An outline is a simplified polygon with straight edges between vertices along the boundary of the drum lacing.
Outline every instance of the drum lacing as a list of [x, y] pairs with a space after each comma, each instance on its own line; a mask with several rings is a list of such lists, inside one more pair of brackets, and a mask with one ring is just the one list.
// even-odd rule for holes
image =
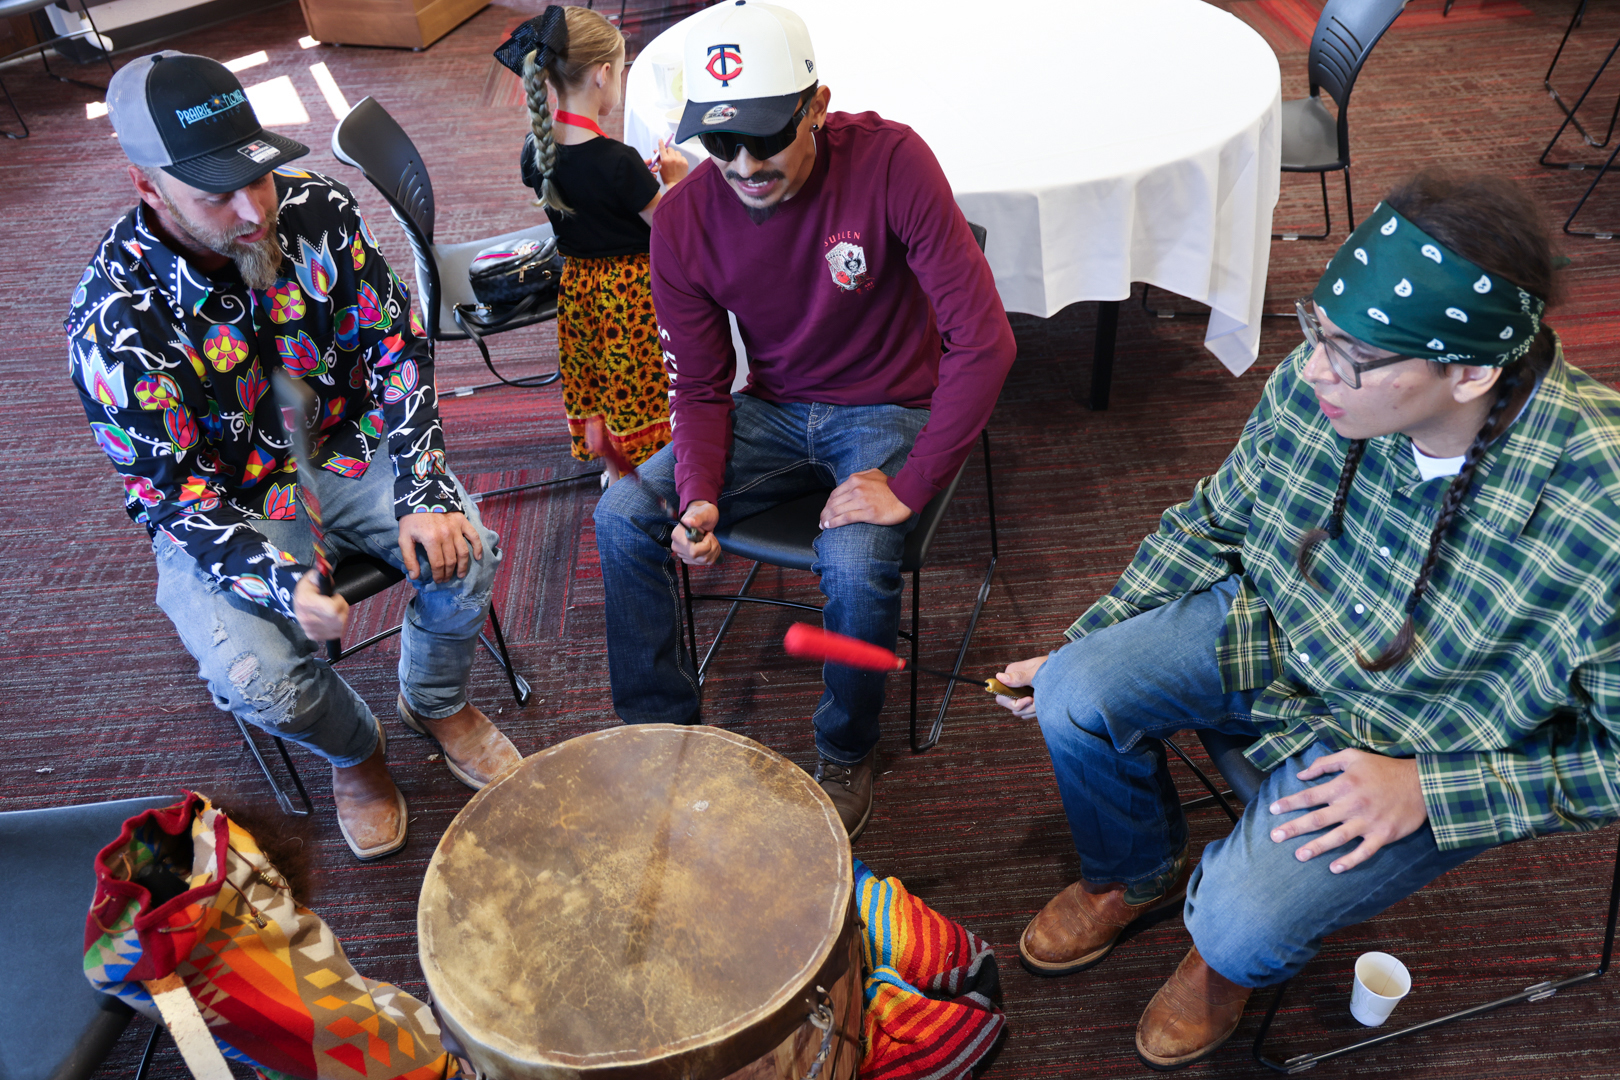
[[809, 1022], [823, 1033], [822, 1041], [816, 1057], [803, 1080], [817, 1080], [829, 1055], [836, 1027], [834, 1015], [829, 1000], [824, 998], [809, 1018]]

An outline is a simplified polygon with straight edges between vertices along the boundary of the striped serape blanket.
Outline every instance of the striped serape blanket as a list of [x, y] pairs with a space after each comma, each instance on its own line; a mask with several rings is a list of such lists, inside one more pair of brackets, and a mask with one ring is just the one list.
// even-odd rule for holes
[[999, 1005], [999, 978], [994, 954], [988, 943], [911, 895], [897, 878], [878, 879], [860, 860], [854, 861], [856, 898], [864, 927], [865, 964], [863, 1037], [866, 1051], [859, 1068], [861, 1080], [953, 1080], [965, 1078], [994, 1045], [1006, 1022]]

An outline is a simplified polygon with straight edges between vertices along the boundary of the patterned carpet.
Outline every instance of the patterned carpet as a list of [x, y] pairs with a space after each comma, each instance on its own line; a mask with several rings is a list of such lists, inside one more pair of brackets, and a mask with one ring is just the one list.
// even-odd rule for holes
[[[266, 788], [227, 718], [209, 705], [188, 658], [152, 603], [154, 572], [143, 533], [126, 519], [112, 469], [93, 443], [65, 373], [59, 319], [95, 241], [133, 197], [106, 118], [86, 115], [97, 94], [52, 82], [26, 63], [3, 72], [34, 137], [0, 148], [0, 369], [13, 400], [0, 421], [0, 533], [1, 807], [16, 809], [194, 789], [263, 802]], [[1268, 319], [1260, 365], [1235, 380], [1201, 347], [1202, 318], [1152, 319], [1129, 303], [1122, 312], [1112, 410], [1092, 414], [1066, 392], [1088, 380], [1094, 305], [1080, 304], [1049, 320], [1014, 316], [1021, 353], [991, 422], [1003, 560], [966, 667], [975, 673], [1042, 650], [1112, 581], [1161, 510], [1222, 461], [1272, 366], [1299, 340], [1291, 322]], [[1188, 946], [1178, 919], [1141, 934], [1096, 971], [1065, 980], [1034, 980], [1016, 966], [1016, 939], [1027, 918], [1078, 873], [1038, 732], [977, 695], [956, 696], [938, 749], [915, 757], [906, 748], [904, 699], [888, 708], [875, 817], [856, 854], [990, 941], [1000, 955], [1009, 1035], [985, 1075], [1005, 1079], [1140, 1076], [1131, 1034], [1143, 1006]], [[1479, 858], [1368, 924], [1333, 938], [1287, 997], [1276, 1033], [1281, 1055], [1331, 1046], [1360, 1032], [1344, 1008], [1352, 959], [1381, 947], [1406, 959], [1416, 987], [1395, 1016], [1412, 1022], [1595, 965], [1614, 832], [1526, 843]], [[515, 164], [525, 124], [515, 82], [488, 59], [505, 30], [542, 7], [538, 0], [500, 0], [425, 52], [299, 45], [304, 26], [293, 3], [166, 43], [226, 60], [265, 50], [243, 82], [288, 78], [309, 120], [279, 129], [313, 146], [308, 165], [350, 183], [401, 268], [408, 250], [374, 193], [326, 148], [333, 117], [310, 66], [322, 63], [350, 102], [375, 94], [413, 136], [433, 171], [445, 241], [493, 234], [536, 219]], [[1540, 83], [1574, 0], [1461, 0], [1444, 20], [1440, 0], [1414, 0], [1365, 68], [1351, 107], [1359, 208], [1417, 164], [1487, 168], [1524, 180], [1561, 222], [1590, 175], [1539, 169], [1534, 161], [1559, 120]], [[526, 753], [616, 722], [607, 704], [600, 579], [590, 513], [598, 491], [593, 481], [485, 503], [507, 553], [497, 599], [510, 642], [537, 695], [516, 710], [493, 663], [478, 662], [473, 693]], [[386, 711], [394, 770], [411, 803], [411, 841], [402, 855], [365, 867], [350, 858], [331, 819], [329, 779], [309, 758], [299, 761], [318, 803], [308, 834], [316, 871], [314, 900], [364, 974], [418, 990], [414, 903], [428, 858], [468, 793]], [[1611, 979], [1519, 1007], [1321, 1067], [1322, 1076], [1609, 1077], [1620, 1075], [1620, 1029]], [[813, 764], [809, 723], [818, 677], [776, 648], [788, 615], [745, 612], [708, 688], [709, 719]], [[445, 396], [451, 463], [474, 491], [572, 473], [557, 389]], [[987, 556], [983, 472], [971, 464], [924, 577], [927, 662], [947, 666]], [[1563, 306], [1553, 316], [1574, 362], [1613, 384], [1620, 380], [1620, 246], [1572, 239]], [[1223, 0], [1278, 50], [1287, 98], [1302, 96], [1314, 0]], [[1595, 4], [1567, 49], [1556, 80], [1573, 97], [1620, 33], [1620, 6]], [[1275, 244], [1269, 307], [1280, 311], [1311, 287], [1329, 246]], [[496, 360], [515, 372], [548, 370], [556, 356], [551, 329], [494, 338]], [[380, 708], [393, 697], [392, 644], [345, 665], [357, 689]], [[1259, 1075], [1247, 1049], [1265, 998], [1252, 1005], [1235, 1041], [1194, 1075]], [[1320, 220], [1316, 179], [1285, 176], [1278, 224]], [[440, 350], [440, 390], [486, 381], [472, 348], [455, 343]], [[397, 590], [360, 608], [357, 633], [397, 620], [404, 596]], [[1609, 180], [1582, 220], [1620, 226], [1620, 180]], [[133, 1025], [100, 1076], [131, 1075], [145, 1023]], [[805, 575], [762, 573], [760, 588], [814, 597]], [[664, 26], [636, 0], [627, 25], [637, 43]], [[1601, 128], [1620, 78], [1600, 83], [1589, 118]], [[1193, 818], [1200, 844], [1221, 835], [1221, 820], [1208, 811]], [[172, 1046], [159, 1052], [156, 1077], [185, 1075]], [[1599, 161], [1599, 152], [1565, 139], [1564, 156]], [[1344, 222], [1342, 187], [1333, 181], [1335, 221]], [[941, 2], [951, 18], [986, 9]], [[708, 577], [734, 581], [742, 568], [727, 565]], [[925, 717], [939, 691], [924, 685]]]

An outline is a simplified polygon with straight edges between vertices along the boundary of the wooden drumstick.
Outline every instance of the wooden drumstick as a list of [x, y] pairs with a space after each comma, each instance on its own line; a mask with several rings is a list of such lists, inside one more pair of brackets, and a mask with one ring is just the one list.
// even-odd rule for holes
[[[791, 656], [834, 663], [858, 669], [888, 673], [902, 671], [907, 667], [907, 661], [888, 649], [803, 623], [795, 623], [784, 637], [784, 649]], [[1033, 687], [1011, 688], [994, 677], [982, 679], [911, 665], [919, 672], [976, 686], [986, 692], [1016, 699], [1034, 695]]]

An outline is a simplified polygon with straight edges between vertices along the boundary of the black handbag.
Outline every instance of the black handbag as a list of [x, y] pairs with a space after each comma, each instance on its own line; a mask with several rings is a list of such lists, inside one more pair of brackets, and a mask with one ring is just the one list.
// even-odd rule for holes
[[478, 252], [469, 267], [470, 284], [478, 303], [454, 305], [453, 314], [456, 324], [476, 345], [486, 365], [499, 381], [508, 385], [534, 387], [547, 385], [559, 378], [559, 373], [515, 380], [506, 379], [494, 366], [483, 338], [484, 334], [499, 331], [509, 323], [538, 314], [544, 319], [547, 307], [554, 312], [564, 263], [563, 256], [557, 253], [557, 240], [552, 236], [543, 242], [532, 239], [494, 246]]
[[514, 244], [497, 245], [477, 253], [469, 268], [471, 286], [480, 306], [493, 308], [522, 301], [535, 294], [557, 295], [564, 259], [557, 251], [557, 243], [554, 237], [543, 242], [527, 238]]

